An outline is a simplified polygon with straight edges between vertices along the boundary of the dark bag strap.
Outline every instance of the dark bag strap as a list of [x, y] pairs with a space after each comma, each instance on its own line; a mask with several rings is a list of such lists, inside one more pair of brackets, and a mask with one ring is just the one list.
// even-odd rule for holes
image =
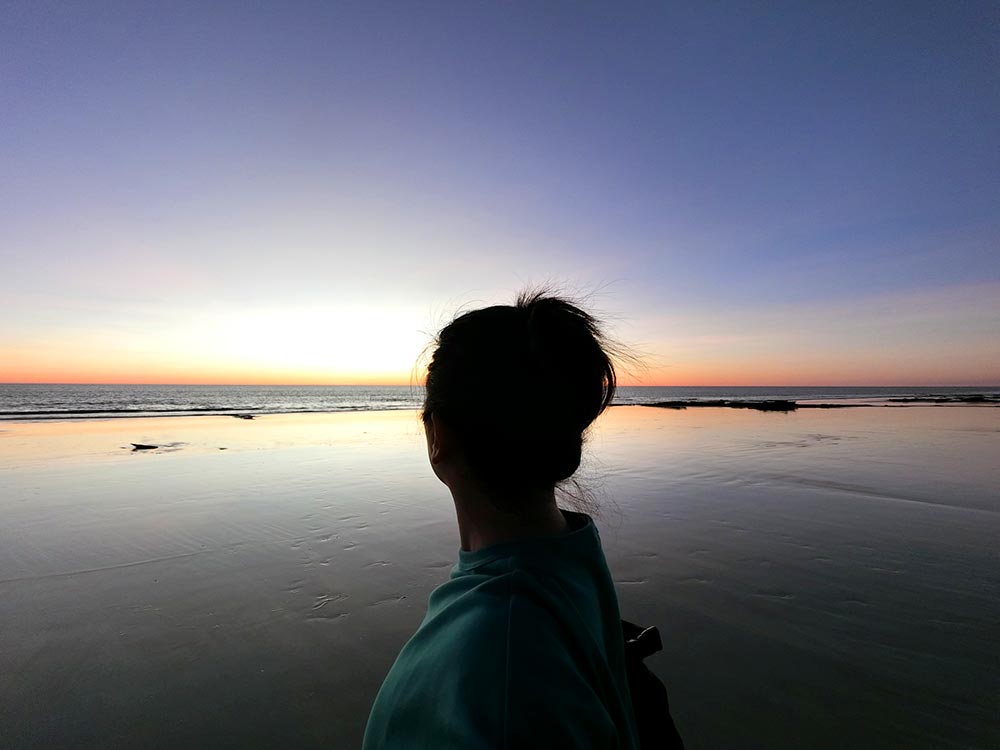
[[667, 691], [664, 685], [642, 661], [647, 657], [662, 650], [662, 641], [657, 627], [644, 628], [622, 619], [627, 674], [640, 743], [641, 750], [683, 750], [684, 746], [670, 715]]

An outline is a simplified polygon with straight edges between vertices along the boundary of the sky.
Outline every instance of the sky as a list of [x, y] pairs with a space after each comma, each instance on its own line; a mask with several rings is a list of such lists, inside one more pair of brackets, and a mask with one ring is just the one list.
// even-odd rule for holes
[[513, 2], [52, 3], [6, 2], [0, 32], [0, 262], [4, 304], [0, 324], [0, 382], [299, 383], [409, 383], [430, 337], [460, 309], [507, 302], [524, 286], [548, 282], [585, 300], [644, 361], [622, 381], [650, 385], [995, 385], [1000, 383], [1000, 4], [993, 2], [729, 2], [665, 3]]

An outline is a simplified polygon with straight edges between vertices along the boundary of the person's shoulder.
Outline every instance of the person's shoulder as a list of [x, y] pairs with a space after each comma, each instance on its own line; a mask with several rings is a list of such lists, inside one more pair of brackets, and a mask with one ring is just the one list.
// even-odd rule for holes
[[546, 747], [616, 747], [617, 729], [594, 685], [594, 653], [586, 627], [573, 613], [563, 594], [545, 577], [512, 564], [510, 571], [484, 579], [466, 590], [451, 604], [449, 620], [451, 636], [445, 639], [450, 663], [466, 665], [465, 677], [480, 689], [498, 690], [495, 700], [502, 707], [503, 747], [533, 748]]
[[453, 578], [442, 584], [432, 592], [429, 602], [429, 614], [433, 617], [443, 614], [466, 613], [471, 616], [489, 617], [497, 615], [506, 609], [515, 584], [515, 570], [506, 570], [501, 572], [480, 573], [472, 572]]
[[552, 588], [547, 581], [514, 566], [503, 573], [480, 576], [466, 576], [446, 582], [432, 595], [428, 617], [418, 634], [418, 640], [437, 657], [485, 666], [489, 663], [495, 670], [505, 666], [509, 649], [515, 649], [519, 653], [535, 650], [535, 644], [543, 644], [549, 659], [557, 657], [552, 651], [565, 651], [565, 640], [573, 634], [567, 631], [567, 613], [571, 605], [559, 591]]
[[418, 632], [420, 639], [433, 644], [437, 650], [465, 663], [472, 661], [481, 663], [492, 658], [501, 659], [500, 651], [506, 644], [510, 607], [517, 584], [515, 573], [510, 572], [499, 575], [480, 576], [470, 575], [448, 581], [433, 592], [429, 604], [428, 617]]
[[[445, 583], [432, 594], [430, 605], [431, 618], [445, 616], [449, 619], [460, 619], [468, 625], [471, 621], [483, 626], [495, 622], [504, 624], [520, 624], [525, 620], [550, 620], [569, 604], [569, 598], [557, 581], [539, 571], [524, 567], [512, 562], [509, 569], [487, 575], [468, 575]], [[515, 620], [510, 616], [513, 609], [521, 616]]]
[[566, 606], [558, 591], [554, 592], [537, 579], [519, 570], [512, 578], [508, 612], [505, 678], [505, 735], [508, 747], [618, 748], [617, 729], [597, 689], [596, 649], [584, 624]]

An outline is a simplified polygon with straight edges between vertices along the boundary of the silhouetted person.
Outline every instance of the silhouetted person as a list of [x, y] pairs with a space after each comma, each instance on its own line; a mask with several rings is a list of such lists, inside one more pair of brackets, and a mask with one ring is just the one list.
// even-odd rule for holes
[[639, 742], [629, 691], [619, 605], [597, 531], [589, 515], [558, 509], [553, 488], [574, 473], [580, 464], [583, 432], [609, 404], [615, 391], [615, 370], [596, 319], [566, 300], [538, 293], [521, 295], [514, 306], [494, 306], [465, 313], [441, 330], [428, 372], [423, 417], [431, 468], [452, 493], [462, 546], [450, 579], [431, 594], [425, 619], [398, 656], [373, 705], [364, 740], [364, 748], [638, 748]]

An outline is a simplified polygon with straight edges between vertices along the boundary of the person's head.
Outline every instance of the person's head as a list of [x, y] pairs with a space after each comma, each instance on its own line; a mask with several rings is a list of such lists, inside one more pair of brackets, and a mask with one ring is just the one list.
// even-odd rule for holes
[[[584, 431], [611, 402], [616, 386], [615, 368], [598, 321], [574, 303], [541, 291], [521, 293], [514, 305], [498, 305], [463, 313], [440, 331], [427, 373], [423, 420], [431, 442], [435, 433], [448, 435], [450, 469], [457, 464], [483, 488], [498, 497], [536, 496], [573, 475], [580, 463]], [[434, 470], [446, 483], [439, 466]]]

